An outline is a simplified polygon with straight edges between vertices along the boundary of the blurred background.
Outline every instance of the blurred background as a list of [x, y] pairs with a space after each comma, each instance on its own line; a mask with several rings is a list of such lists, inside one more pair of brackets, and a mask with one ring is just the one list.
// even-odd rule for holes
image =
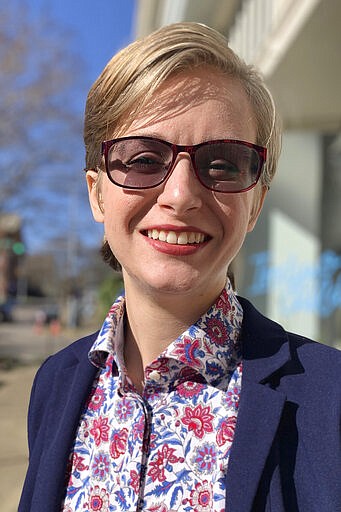
[[250, 234], [242, 251], [233, 264], [238, 292], [247, 297], [265, 314], [289, 329], [333, 346], [341, 347], [341, 101], [340, 33], [341, 3], [337, 0], [162, 0], [58, 0], [14, 0], [0, 5], [0, 98], [0, 400], [0, 438], [4, 444], [0, 457], [0, 501], [6, 511], [15, 511], [26, 465], [25, 419], [29, 391], [36, 368], [44, 358], [83, 334], [99, 327], [108, 307], [122, 287], [120, 276], [107, 269], [99, 255], [102, 232], [92, 219], [88, 206], [83, 169], [82, 119], [87, 91], [112, 55], [132, 40], [168, 23], [185, 20], [206, 23], [226, 35], [233, 49], [249, 63], [253, 63], [262, 71], [277, 103], [284, 125], [283, 148], [279, 168], [256, 230]]

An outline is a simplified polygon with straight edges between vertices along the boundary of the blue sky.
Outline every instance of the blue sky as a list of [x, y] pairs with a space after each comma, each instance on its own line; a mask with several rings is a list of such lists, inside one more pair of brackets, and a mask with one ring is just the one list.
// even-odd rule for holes
[[[57, 24], [70, 33], [71, 50], [73, 55], [79, 55], [84, 65], [84, 73], [80, 78], [81, 88], [74, 90], [74, 99], [77, 110], [81, 113], [84, 109], [87, 92], [106, 64], [115, 53], [134, 39], [134, 20], [135, 0], [26, 0], [31, 14], [46, 12]], [[86, 245], [99, 246], [102, 235], [102, 227], [94, 222], [85, 196], [85, 179], [80, 170], [84, 167], [84, 150], [81, 132], [79, 138], [79, 148], [75, 148], [76, 169], [70, 169], [71, 172], [77, 172], [77, 178], [83, 189], [81, 195], [74, 196], [70, 193], [71, 214], [69, 214], [69, 232], [71, 228]], [[39, 252], [46, 248], [46, 240], [42, 230], [24, 221], [23, 230], [24, 238], [29, 253]]]
[[134, 39], [134, 18], [135, 0], [29, 0], [29, 7], [36, 11], [47, 10], [50, 16], [73, 33], [73, 50], [81, 55], [85, 62], [87, 74], [84, 78], [85, 89], [88, 89], [100, 73], [105, 65], [116, 52]]
[[134, 29], [133, 25], [135, 0], [30, 0], [29, 5], [33, 10], [40, 11], [46, 9], [50, 15], [66, 27], [70, 27], [79, 37], [77, 43], [78, 48], [89, 63], [94, 78], [99, 74], [104, 65], [117, 50], [130, 42], [134, 37]]

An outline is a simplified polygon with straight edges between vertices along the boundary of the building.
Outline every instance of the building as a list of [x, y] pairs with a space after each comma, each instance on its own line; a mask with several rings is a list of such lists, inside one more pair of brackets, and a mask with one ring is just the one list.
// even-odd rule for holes
[[236, 280], [239, 292], [249, 297], [266, 314], [288, 328], [332, 345], [341, 344], [341, 68], [340, 64], [341, 36], [339, 25], [341, 18], [341, 3], [336, 0], [138, 0], [136, 16], [136, 37], [144, 35], [164, 24], [185, 20], [205, 23], [220, 31], [229, 39], [231, 47], [249, 63], [253, 63], [262, 71], [277, 103], [284, 125], [283, 149], [278, 172], [256, 231], [249, 236], [242, 252], [235, 262]]

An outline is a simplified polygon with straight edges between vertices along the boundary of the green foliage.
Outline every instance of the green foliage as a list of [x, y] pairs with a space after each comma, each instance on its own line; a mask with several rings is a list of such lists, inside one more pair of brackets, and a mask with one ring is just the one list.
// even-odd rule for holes
[[123, 291], [123, 282], [121, 274], [112, 274], [104, 279], [100, 285], [98, 295], [99, 299], [98, 310], [98, 315], [101, 322], [107, 314], [110, 307], [114, 301]]

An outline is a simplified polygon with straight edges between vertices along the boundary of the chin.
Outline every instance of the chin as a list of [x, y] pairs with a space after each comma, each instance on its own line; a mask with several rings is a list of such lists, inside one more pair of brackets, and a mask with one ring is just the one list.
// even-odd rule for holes
[[162, 277], [162, 279], [155, 279], [148, 282], [150, 283], [145, 283], [152, 289], [156, 292], [170, 294], [187, 294], [195, 291], [198, 284], [198, 278], [194, 276], [191, 278], [182, 278], [178, 275], [172, 275], [168, 278]]
[[153, 271], [145, 275], [124, 271], [125, 283], [129, 283], [133, 287], [137, 284], [148, 293], [158, 293], [170, 295], [175, 294], [173, 295], [194, 293], [200, 282], [200, 273], [198, 270], [194, 269], [184, 272], [179, 269], [163, 269], [158, 272]]

